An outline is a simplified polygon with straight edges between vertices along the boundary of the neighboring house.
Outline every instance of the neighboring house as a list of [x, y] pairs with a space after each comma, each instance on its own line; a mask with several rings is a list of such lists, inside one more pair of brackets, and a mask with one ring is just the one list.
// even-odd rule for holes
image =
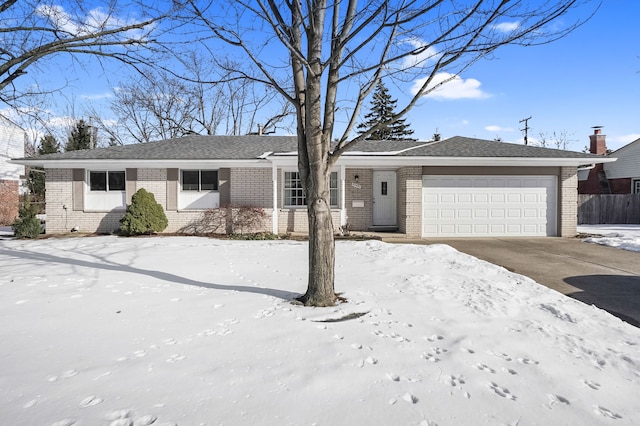
[[640, 194], [640, 138], [609, 154], [610, 156], [618, 158], [617, 162], [604, 164], [604, 170], [610, 186], [611, 193], [618, 194], [630, 194], [628, 193]]
[[[410, 237], [467, 236], [574, 236], [576, 231], [577, 199], [577, 166], [615, 160], [589, 154], [460, 137], [436, 142], [402, 141], [366, 141], [355, 146], [338, 160], [330, 178], [330, 200], [335, 228], [348, 225], [351, 230], [396, 230]], [[228, 205], [261, 207], [266, 211], [265, 232], [308, 232], [304, 194], [297, 169], [297, 138], [273, 136], [199, 136], [193, 135], [173, 140], [54, 154], [14, 160], [20, 164], [44, 167], [46, 171], [47, 233], [64, 233], [76, 228], [84, 232], [110, 232], [116, 230], [132, 195], [140, 188], [148, 189], [165, 210], [170, 223], [165, 232], [177, 232], [202, 217], [204, 210]]]
[[606, 136], [601, 133], [600, 129], [596, 128], [593, 135], [590, 135], [590, 153], [611, 158], [617, 158], [618, 161], [591, 165], [579, 172], [579, 182], [578, 189], [580, 194], [621, 194], [640, 193], [640, 139], [630, 143], [612, 153], [607, 155]]
[[0, 116], [0, 225], [10, 225], [18, 215], [20, 187], [21, 178], [24, 176], [25, 170], [23, 165], [19, 164], [9, 163], [10, 159], [24, 156], [25, 133], [19, 126], [4, 117]]

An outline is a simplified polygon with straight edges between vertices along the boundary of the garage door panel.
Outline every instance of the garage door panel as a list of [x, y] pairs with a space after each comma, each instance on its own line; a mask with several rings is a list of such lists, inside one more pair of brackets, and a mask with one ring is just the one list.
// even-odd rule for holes
[[486, 236], [497, 235], [514, 236], [518, 235], [533, 236], [556, 235], [556, 214], [557, 178], [553, 176], [423, 176], [423, 236]]

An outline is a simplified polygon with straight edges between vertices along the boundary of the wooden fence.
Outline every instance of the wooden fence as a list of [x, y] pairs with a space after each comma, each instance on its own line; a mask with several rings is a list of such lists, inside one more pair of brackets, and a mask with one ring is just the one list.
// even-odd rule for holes
[[578, 224], [640, 224], [640, 194], [604, 194], [600, 195], [578, 194]]

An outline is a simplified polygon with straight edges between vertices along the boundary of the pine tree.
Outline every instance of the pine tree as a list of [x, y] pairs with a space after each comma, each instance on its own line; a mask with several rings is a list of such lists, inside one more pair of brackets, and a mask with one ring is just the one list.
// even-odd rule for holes
[[[397, 103], [397, 99], [392, 99], [386, 86], [380, 80], [374, 91], [373, 98], [371, 102], [371, 109], [369, 113], [365, 115], [366, 121], [358, 125], [358, 132], [362, 134], [377, 124], [389, 121], [395, 114], [394, 110]], [[366, 140], [416, 140], [410, 137], [414, 132], [405, 121], [405, 119], [399, 119], [392, 123], [386, 125], [372, 133]]]
[[[30, 167], [26, 184], [32, 196], [32, 202], [37, 204], [45, 202], [45, 173], [43, 168], [39, 167]], [[60, 152], [60, 147], [54, 136], [50, 135], [47, 135], [41, 138], [37, 151], [38, 156]]]
[[65, 151], [71, 151], [89, 149], [93, 148], [93, 136], [92, 134], [93, 130], [91, 126], [81, 119], [76, 124], [72, 130], [65, 147]]

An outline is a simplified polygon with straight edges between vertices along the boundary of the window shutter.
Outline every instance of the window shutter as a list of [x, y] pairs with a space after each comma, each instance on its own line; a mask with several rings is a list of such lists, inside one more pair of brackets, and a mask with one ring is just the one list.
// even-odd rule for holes
[[167, 192], [166, 197], [167, 201], [166, 210], [169, 211], [177, 211], [178, 207], [178, 198], [179, 176], [179, 169], [175, 168], [170, 168], [172, 169], [167, 169]]
[[82, 211], [84, 208], [84, 189], [85, 173], [85, 169], [72, 169], [72, 209], [75, 211]]
[[128, 168], [125, 170], [126, 182], [125, 188], [126, 202], [127, 204], [131, 204], [132, 195], [136, 192], [137, 170], [136, 168]]
[[230, 187], [230, 180], [231, 174], [229, 168], [221, 168], [218, 172], [218, 178], [219, 186], [218, 186], [220, 201], [220, 206], [226, 206], [231, 204]]

